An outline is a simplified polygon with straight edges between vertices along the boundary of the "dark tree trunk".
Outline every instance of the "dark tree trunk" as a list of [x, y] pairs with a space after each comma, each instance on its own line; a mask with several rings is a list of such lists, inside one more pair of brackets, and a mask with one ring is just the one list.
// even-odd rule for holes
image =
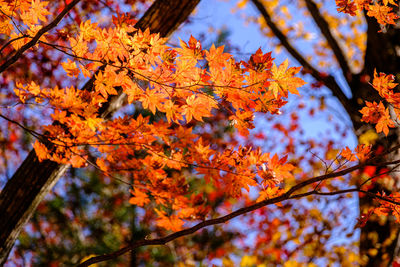
[[[369, 129], [373, 129], [373, 125], [362, 122], [359, 110], [365, 105], [365, 101], [374, 101], [378, 102], [382, 99], [377, 92], [369, 83], [373, 80], [374, 70], [395, 75], [400, 83], [400, 25], [390, 25], [382, 29], [375, 19], [365, 15], [367, 26], [367, 45], [364, 60], [364, 66], [361, 72], [356, 74], [352, 73], [349, 63], [323, 15], [319, 10], [318, 5], [312, 0], [305, 0], [306, 6], [315, 24], [319, 29], [323, 38], [325, 38], [342, 71], [344, 78], [347, 82], [352, 92], [352, 97], [348, 98], [332, 76], [325, 78], [321, 77], [320, 73], [291, 43], [288, 37], [280, 30], [279, 25], [274, 22], [273, 15], [269, 13], [263, 2], [259, 0], [251, 0], [265, 20], [266, 24], [292, 57], [298, 61], [316, 80], [323, 82], [343, 106], [353, 124], [355, 134], [358, 138]], [[365, 226], [361, 229], [360, 246], [361, 266], [387, 266], [391, 264], [396, 256], [400, 256], [399, 224], [395, 222], [393, 217], [389, 217], [384, 220], [380, 219], [376, 216], [372, 216]], [[381, 136], [376, 142], [374, 149], [380, 147], [388, 148], [400, 143], [400, 130], [390, 130], [389, 136]], [[360, 197], [359, 201], [360, 213], [365, 212], [375, 206], [372, 199], [367, 197]], [[388, 193], [398, 189], [390, 185], [378, 184], [370, 191], [377, 192], [384, 191]], [[399, 157], [397, 154], [391, 157]], [[394, 182], [400, 184], [398, 180]]]
[[[34, 151], [31, 151], [28, 156], [2, 190], [0, 194], [0, 265], [4, 264], [12, 247], [22, 228], [31, 217], [37, 206], [69, 167], [68, 165], [63, 165], [52, 162], [48, 160], [39, 162]], [[185, 21], [197, 5], [200, 0], [157, 0], [153, 4], [135, 26], [143, 30], [149, 27], [151, 32], [158, 32], [161, 36], [165, 37], [171, 34], [179, 25]], [[104, 117], [116, 110], [122, 105], [123, 97], [117, 97], [113, 99], [113, 103], [108, 103], [108, 108], [104, 109], [101, 115]], [[84, 88], [89, 90], [94, 80], [87, 82]]]
[[[360, 254], [362, 262], [361, 266], [390, 266], [396, 256], [398, 256], [399, 229], [399, 224], [395, 222], [394, 217], [380, 218], [377, 216], [372, 216], [365, 226], [361, 228], [360, 245]], [[400, 55], [397, 51], [400, 47], [400, 29], [395, 26], [391, 26], [379, 33], [381, 29], [375, 18], [366, 17], [368, 27], [367, 32], [367, 45], [363, 69], [360, 75], [369, 75], [372, 81], [374, 70], [388, 74], [394, 74], [397, 78], [397, 82], [399, 82], [400, 66]], [[353, 100], [363, 105], [365, 100], [370, 101], [379, 101], [379, 97], [376, 91], [368, 84], [362, 84], [356, 80], [357, 86], [352, 87]], [[376, 141], [374, 147], [382, 146], [386, 148], [389, 148], [400, 142], [400, 133], [398, 129], [390, 130], [389, 135], [381, 138]], [[359, 197], [360, 213], [365, 213], [370, 208], [375, 206], [372, 199], [367, 197]], [[370, 191], [377, 192], [383, 192], [390, 193], [394, 190], [399, 190], [392, 185], [377, 183]], [[357, 135], [360, 136], [368, 127], [364, 123], [364, 129], [360, 128]], [[398, 179], [395, 173], [392, 179]], [[398, 158], [398, 154], [390, 156]], [[399, 180], [394, 183], [398, 184]], [[359, 99], [363, 100], [362, 103]]]

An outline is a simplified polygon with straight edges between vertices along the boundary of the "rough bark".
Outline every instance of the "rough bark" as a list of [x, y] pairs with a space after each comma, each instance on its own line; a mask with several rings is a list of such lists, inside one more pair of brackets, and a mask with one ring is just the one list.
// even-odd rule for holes
[[[32, 215], [41, 201], [70, 166], [55, 163], [47, 160], [40, 163], [34, 151], [31, 151], [27, 157], [10, 180], [7, 183], [0, 193], [0, 266], [4, 264], [12, 247], [22, 228]], [[200, 0], [157, 0], [153, 4], [138, 22], [135, 27], [143, 30], [149, 28], [151, 32], [158, 32], [161, 36], [165, 37], [169, 35], [182, 23], [187, 19]], [[121, 106], [124, 98], [120, 96], [113, 99], [111, 103], [108, 103], [108, 108], [102, 110], [102, 117], [106, 117]], [[93, 83], [93, 78], [83, 87], [90, 90]]]

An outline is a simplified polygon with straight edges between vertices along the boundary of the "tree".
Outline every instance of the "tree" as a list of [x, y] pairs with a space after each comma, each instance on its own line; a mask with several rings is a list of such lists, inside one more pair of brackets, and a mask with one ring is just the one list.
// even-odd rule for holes
[[[313, 45], [318, 45], [319, 55], [318, 60], [309, 60], [300, 49], [295, 47], [289, 36], [297, 30], [291, 27], [293, 22], [289, 18], [290, 14], [279, 12], [285, 5], [266, 1], [251, 0], [260, 13], [262, 27], [268, 26], [270, 35], [278, 39], [280, 44], [293, 58], [299, 62], [312, 77], [317, 88], [323, 85], [339, 100], [351, 121], [354, 132], [360, 143], [365, 143], [365, 137], [371, 136], [371, 125], [367, 123], [374, 120], [367, 119], [359, 112], [367, 102], [379, 102], [384, 93], [378, 89], [381, 77], [386, 77], [386, 83], [392, 79], [376, 72], [390, 73], [398, 78], [400, 66], [399, 57], [395, 47], [400, 33], [395, 21], [399, 17], [394, 13], [398, 8], [398, 4], [392, 1], [362, 1], [336, 1], [337, 11], [346, 13], [350, 15], [342, 18], [340, 28], [336, 28], [339, 19], [328, 4], [308, 0], [295, 3], [296, 13], [300, 10], [310, 19], [302, 25], [309, 23], [317, 27], [316, 33], [318, 37]], [[399, 231], [398, 224], [391, 219], [387, 219], [384, 223], [378, 217], [369, 220], [365, 227], [361, 229], [360, 254], [364, 259], [364, 266], [376, 266], [384, 263], [388, 264], [397, 256], [398, 250], [397, 240]], [[370, 143], [374, 143], [374, 150], [391, 147], [398, 142], [398, 130], [391, 130], [389, 134], [373, 137]], [[374, 192], [384, 190], [388, 193], [398, 190], [393, 185], [392, 179], [375, 184], [370, 190]], [[338, 69], [345, 81], [345, 85], [340, 85], [324, 64], [328, 58], [332, 58], [333, 67]], [[366, 214], [373, 204], [370, 198], [360, 197], [360, 212]], [[307, 32], [300, 28], [296, 34], [300, 38], [307, 38]], [[396, 112], [394, 105], [389, 101], [388, 106], [392, 108], [392, 112]], [[371, 176], [380, 173], [378, 168]], [[351, 97], [345, 94], [350, 89]], [[384, 130], [377, 125], [378, 132]], [[278, 18], [283, 24], [277, 24]], [[350, 31], [345, 30], [349, 25]], [[314, 67], [318, 64], [323, 67]], [[392, 178], [397, 180], [396, 175]], [[278, 12], [282, 15], [276, 16]]]
[[[258, 50], [248, 60], [237, 62], [221, 47], [202, 48], [201, 42], [192, 37], [177, 48], [166, 46], [162, 36], [166, 36], [190, 14], [198, 1], [156, 1], [134, 28], [132, 18], [122, 15], [113, 18], [110, 26], [79, 19], [93, 13], [99, 17], [104, 16], [103, 11], [84, 6], [77, 8], [78, 1], [69, 2], [65, 8], [38, 1], [15, 5], [5, 2], [2, 9], [3, 25], [14, 23], [14, 27], [3, 27], [5, 57], [0, 68], [3, 73], [3, 86], [14, 80], [9, 86], [16, 95], [8, 94], [6, 109], [13, 103], [19, 108], [18, 112], [0, 116], [8, 122], [9, 139], [15, 139], [23, 131], [35, 137], [34, 149], [0, 193], [0, 216], [11, 219], [1, 222], [2, 259], [5, 260], [16, 237], [45, 194], [68, 167], [93, 167], [110, 179], [130, 178], [132, 187], [129, 203], [152, 209], [143, 216], [150, 222], [173, 233], [165, 236], [161, 230], [153, 230], [160, 235], [131, 241], [124, 247], [112, 253], [93, 257], [83, 262], [82, 266], [111, 259], [142, 246], [164, 244], [209, 226], [221, 224], [239, 216], [250, 219], [245, 222], [262, 230], [264, 225], [286, 228], [287, 234], [283, 239], [272, 232], [263, 233], [253, 246], [252, 257], [243, 256], [242, 264], [270, 259], [276, 262], [281, 262], [303, 248], [316, 243], [313, 236], [306, 233], [294, 251], [285, 251], [292, 230], [317, 232], [320, 239], [328, 239], [325, 232], [311, 222], [322, 223], [325, 228], [334, 226], [315, 209], [309, 211], [315, 221], [308, 221], [300, 214], [306, 210], [300, 199], [313, 196], [342, 195], [353, 192], [364, 193], [369, 212], [360, 218], [360, 226], [373, 214], [398, 217], [396, 193], [382, 191], [371, 187], [376, 178], [395, 171], [399, 162], [391, 156], [399, 147], [360, 144], [353, 151], [346, 147], [336, 152], [333, 158], [326, 157], [325, 174], [314, 176], [320, 168], [304, 157], [295, 157], [293, 140], [298, 121], [294, 112], [290, 127], [280, 124], [273, 126], [290, 141], [285, 153], [292, 157], [263, 152], [254, 140], [266, 138], [259, 133], [252, 133], [255, 113], [276, 117], [287, 102], [289, 94], [298, 94], [298, 88], [305, 84], [297, 75], [301, 67], [288, 67], [288, 60], [280, 64], [274, 63], [271, 54]], [[394, 124], [382, 102], [357, 103], [357, 99], [375, 101], [383, 99], [396, 111], [398, 107], [394, 78], [389, 75], [369, 72], [373, 85], [363, 84], [359, 77], [367, 78], [364, 73], [351, 76], [350, 68], [329, 30], [328, 25], [313, 2], [305, 0], [306, 6], [332, 48], [349, 83], [354, 82], [352, 99], [347, 98], [333, 77], [318, 71], [291, 46], [287, 38], [272, 21], [267, 9], [259, 1], [253, 1], [274, 33], [282, 43], [315, 79], [326, 85], [341, 102], [351, 118], [356, 129], [368, 122], [376, 124], [376, 130], [387, 135]], [[356, 8], [368, 8], [367, 15], [376, 17], [380, 23], [391, 23], [395, 17], [386, 1], [376, 13], [372, 7], [338, 2], [339, 10], [354, 14]], [[51, 123], [39, 130], [33, 129], [27, 122], [13, 116], [20, 115], [24, 109], [38, 111], [51, 116]], [[27, 54], [31, 52], [42, 60], [61, 62], [62, 71], [53, 66], [51, 73], [36, 62], [31, 72], [25, 74], [17, 62], [24, 60], [32, 64]], [[290, 216], [292, 220], [264, 214], [271, 204], [278, 204], [277, 211]], [[393, 242], [387, 242], [371, 259], [382, 263], [385, 252], [382, 248], [392, 247]], [[72, 9], [79, 26], [60, 21]], [[62, 12], [51, 22], [40, 29], [37, 22], [47, 23], [47, 16], [58, 9]], [[360, 176], [372, 167], [379, 170], [361, 180]], [[45, 34], [61, 22], [61, 28], [55, 35]], [[333, 262], [352, 252], [337, 251]], [[331, 155], [335, 152], [331, 144], [324, 149]], [[274, 248], [266, 246], [265, 241], [274, 240]], [[251, 212], [261, 209], [256, 220]], [[346, 258], [351, 263], [368, 261]], [[70, 78], [57, 77], [60, 70]], [[266, 251], [274, 254], [257, 258]], [[362, 173], [352, 177], [348, 175], [357, 171]], [[256, 190], [257, 196], [250, 192], [250, 187]], [[308, 171], [303, 161], [313, 168]], [[313, 259], [305, 250], [302, 254]], [[85, 83], [77, 90], [79, 82]], [[37, 45], [38, 51], [30, 51]], [[370, 200], [376, 200], [373, 207]]]
[[[1, 254], [2, 262], [4, 262], [10, 250], [22, 227], [31, 216], [39, 203], [50, 189], [54, 186], [55, 182], [59, 179], [68, 167], [66, 164], [55, 164], [54, 162], [46, 161], [40, 164], [35, 153], [31, 152], [27, 158], [12, 178], [6, 185], [2, 191], [0, 199], [1, 213], [4, 218], [10, 218], [2, 223], [1, 228], [7, 230], [3, 230], [1, 236]], [[157, 1], [154, 4], [137, 24], [137, 28], [144, 30], [148, 28], [153, 31], [165, 36], [169, 34], [187, 18], [198, 2], [199, 1]], [[62, 6], [54, 6], [53, 9], [62, 9], [61, 13], [45, 27], [38, 31], [20, 36], [27, 38], [32, 35], [32, 39], [21, 47], [16, 47], [16, 52], [2, 64], [1, 73], [18, 60], [26, 50], [37, 44], [41, 36], [42, 36], [57, 25], [67, 13], [77, 5], [80, 1], [73, 1], [64, 7]], [[27, 15], [39, 12], [44, 13], [32, 21], [28, 21], [20, 18], [23, 23], [29, 23], [28, 27], [37, 24], [39, 17], [42, 22], [48, 21], [43, 16], [50, 14], [44, 7], [48, 3], [33, 3], [29, 10], [25, 10], [21, 7], [21, 13]], [[106, 117], [121, 105], [121, 98], [117, 98], [104, 106], [99, 112], [100, 116]], [[12, 21], [12, 5], [4, 2], [4, 5], [7, 10], [3, 11], [3, 23], [7, 24]], [[18, 41], [19, 37], [7, 40], [1, 50], [5, 50], [13, 42]], [[82, 89], [90, 91], [93, 86], [94, 78], [88, 81]], [[11, 28], [6, 28], [4, 33], [10, 34]], [[80, 21], [80, 15], [77, 11], [76, 16], [76, 20]], [[24, 191], [22, 195], [18, 199], [18, 192]], [[134, 21], [126, 19], [126, 23], [133, 23]], [[39, 4], [37, 12], [35, 4]], [[5, 78], [3, 82], [8, 81]]]

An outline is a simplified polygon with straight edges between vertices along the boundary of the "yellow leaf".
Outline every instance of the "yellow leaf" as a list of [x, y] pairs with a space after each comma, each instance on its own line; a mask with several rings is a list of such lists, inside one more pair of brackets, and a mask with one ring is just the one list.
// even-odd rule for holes
[[224, 257], [222, 260], [222, 266], [227, 267], [234, 267], [235, 265], [233, 261], [229, 258], [228, 257]]
[[359, 139], [359, 143], [361, 144], [370, 145], [374, 144], [376, 140], [377, 140], [379, 136], [378, 135], [374, 130], [371, 129], [360, 135]]
[[240, 265], [242, 267], [250, 267], [256, 264], [257, 260], [256, 256], [254, 256], [244, 255], [241, 260]]
[[243, 9], [246, 5], [248, 1], [249, 0], [241, 0], [237, 5], [238, 8]]

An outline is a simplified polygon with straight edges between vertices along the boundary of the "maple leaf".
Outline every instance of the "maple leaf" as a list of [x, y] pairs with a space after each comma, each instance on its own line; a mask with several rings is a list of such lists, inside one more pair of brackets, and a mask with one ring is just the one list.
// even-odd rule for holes
[[96, 29], [98, 24], [96, 23], [91, 23], [91, 21], [90, 19], [86, 21], [81, 23], [80, 26], [80, 34], [84, 40], [89, 40], [94, 39], [97, 33], [97, 31]]
[[199, 60], [203, 59], [203, 56], [204, 52], [203, 52], [201, 43], [197, 40], [191, 35], [188, 44], [187, 44], [180, 39], [180, 44], [181, 48], [177, 48], [176, 50], [180, 55], [183, 59], [188, 59]]
[[[116, 95], [118, 94], [114, 87], [113, 81], [113, 77], [110, 77], [106, 75], [108, 74], [103, 74], [103, 72], [99, 72], [95, 77], [96, 80], [95, 81], [96, 91], [100, 92], [101, 95], [106, 99], [107, 99], [108, 95]], [[112, 72], [107, 72], [110, 73]]]
[[280, 195], [285, 191], [278, 186], [268, 186], [267, 188], [259, 192], [259, 196], [256, 201], [258, 201], [257, 202], [276, 197]]
[[160, 217], [156, 219], [157, 225], [164, 228], [168, 230], [175, 231], [175, 232], [181, 230], [184, 223], [184, 221], [180, 219], [177, 215], [172, 215], [168, 216], [162, 211], [158, 209], [155, 209], [155, 211], [158, 215]]
[[369, 0], [357, 0], [353, 1], [355, 2], [359, 10], [367, 9], [369, 4], [370, 4], [371, 1]]
[[182, 115], [186, 115], [186, 122], [189, 123], [192, 119], [193, 118], [197, 120], [198, 121], [203, 121], [201, 117], [210, 117], [211, 115], [211, 110], [212, 108], [216, 108], [218, 107], [216, 101], [207, 97], [203, 95], [192, 95], [186, 99], [186, 101], [187, 105], [183, 105], [182, 108]]
[[387, 98], [387, 96], [391, 93], [390, 90], [396, 87], [399, 84], [392, 82], [395, 80], [394, 75], [387, 75], [383, 73], [379, 73], [379, 77], [378, 75], [375, 68], [374, 73], [374, 77], [372, 85], [379, 93], [381, 97]]
[[10, 35], [10, 34], [14, 29], [14, 28], [11, 22], [10, 18], [12, 15], [12, 10], [8, 4], [8, 3], [1, 1], [0, 2], [2, 13], [6, 15], [0, 15], [0, 34], [4, 34], [8, 36]]
[[188, 43], [190, 49], [195, 50], [202, 50], [202, 48], [201, 43], [197, 40], [191, 35]]
[[143, 92], [143, 90], [137, 83], [133, 82], [129, 82], [122, 85], [123, 90], [124, 88], [124, 93], [126, 93], [128, 97], [128, 103], [133, 103]]
[[361, 120], [363, 121], [372, 123], [377, 124], [376, 127], [377, 132], [384, 132], [385, 135], [388, 135], [389, 131], [389, 127], [391, 128], [395, 127], [395, 123], [391, 120], [388, 108], [385, 108], [382, 102], [378, 104], [375, 102], [372, 103], [367, 101], [366, 103], [366, 107], [363, 107], [360, 111], [363, 115], [362, 119]]
[[70, 163], [72, 167], [76, 168], [80, 168], [87, 165], [86, 160], [83, 156], [74, 154], [75, 155], [71, 155], [69, 162]]
[[92, 117], [88, 117], [87, 119], [86, 117], [85, 123], [90, 129], [94, 131], [99, 125], [103, 120], [102, 118]]
[[383, 25], [390, 24], [394, 25], [396, 24], [394, 20], [398, 19], [399, 18], [395, 13], [391, 12], [393, 8], [384, 5], [380, 5], [378, 2], [374, 2], [374, 4], [369, 6], [367, 14], [369, 16], [374, 17], [377, 19], [378, 23]]
[[52, 14], [46, 9], [48, 2], [46, 1], [36, 0], [32, 0], [31, 3], [30, 9], [24, 12], [22, 12], [21, 17], [25, 23], [29, 25], [30, 26], [32, 26], [40, 21], [45, 22], [47, 21], [46, 15]]
[[66, 72], [68, 76], [73, 77], [78, 77], [79, 73], [80, 75], [80, 70], [78, 69], [75, 61], [71, 61], [70, 59], [67, 59], [67, 62], [62, 62], [61, 64], [63, 68]]
[[254, 124], [253, 122], [255, 117], [253, 113], [251, 111], [247, 111], [245, 112], [239, 112], [235, 114], [230, 116], [229, 118], [231, 121], [231, 125], [235, 127], [239, 132], [241, 134], [246, 137], [249, 133], [249, 129], [251, 129], [255, 128]]
[[253, 70], [257, 72], [262, 72], [266, 70], [269, 70], [272, 66], [272, 62], [274, 58], [271, 57], [272, 52], [269, 52], [264, 54], [261, 49], [260, 47], [250, 58], [249, 63], [245, 62], [242, 61], [242, 63], [245, 67]]
[[[368, 122], [373, 123], [377, 123], [380, 118], [381, 114], [380, 113], [380, 109], [378, 105], [374, 100], [374, 102], [370, 102], [366, 101], [366, 107], [363, 107], [360, 111], [361, 114], [363, 115], [362, 120], [368, 123]], [[383, 107], [383, 105], [380, 101], [380, 103]]]
[[196, 151], [197, 152], [201, 155], [202, 159], [207, 160], [209, 157], [210, 152], [211, 154], [210, 145], [203, 145], [203, 141], [201, 137], [200, 138], [197, 143], [195, 147]]
[[225, 63], [230, 57], [231, 59], [231, 55], [227, 53], [223, 53], [224, 51], [224, 46], [221, 46], [217, 48], [216, 49], [213, 43], [209, 51], [205, 51], [206, 59], [207, 60], [210, 67], [211, 68], [220, 67], [224, 67], [225, 65]]
[[112, 20], [113, 24], [114, 24], [117, 26], [122, 27], [124, 28], [128, 26], [135, 25], [137, 21], [132, 15], [128, 13], [120, 14], [118, 12], [117, 16], [114, 16], [113, 14]]
[[291, 172], [294, 168], [293, 164], [287, 163], [286, 164], [287, 156], [284, 157], [280, 159], [279, 158], [277, 154], [275, 154], [272, 158], [268, 157], [267, 160], [267, 166], [264, 164], [261, 165], [262, 169], [259, 172], [259, 174], [264, 181], [263, 182], [264, 185], [275, 186], [280, 183], [284, 181], [284, 179], [287, 179], [294, 178], [293, 174]]
[[84, 41], [83, 38], [76, 38], [70, 37], [69, 39], [72, 51], [73, 51], [75, 55], [83, 58], [88, 51], [88, 45], [87, 41]]
[[278, 98], [278, 94], [284, 97], [288, 97], [288, 92], [295, 94], [299, 94], [297, 88], [303, 86], [305, 83], [301, 78], [297, 77], [292, 77], [300, 71], [301, 67], [292, 67], [288, 69], [288, 60], [286, 60], [277, 67], [274, 63], [271, 69], [272, 76], [270, 81], [269, 90], [272, 91], [275, 98]]
[[[389, 202], [382, 199], [379, 199], [380, 206], [374, 209], [374, 213], [380, 216], [387, 216], [391, 214], [395, 215], [396, 221], [396, 222], [400, 222], [400, 210], [398, 206], [398, 205]], [[381, 193], [376, 194], [385, 199], [387, 199], [392, 201], [399, 202], [400, 198], [400, 194], [397, 192], [388, 195], [387, 196], [385, 192]]]
[[31, 94], [35, 96], [40, 94], [41, 91], [40, 86], [33, 81], [26, 87], [26, 90], [30, 92]]
[[48, 1], [34, 0], [32, 0], [32, 11], [31, 13], [33, 16], [32, 20], [35, 21], [41, 21], [46, 22], [47, 20], [45, 16], [51, 14], [46, 8], [48, 4]]
[[102, 158], [97, 158], [96, 161], [96, 165], [101, 171], [106, 172], [108, 171], [108, 166], [107, 168], [106, 161]]
[[163, 112], [165, 112], [167, 121], [170, 122], [176, 121], [183, 120], [182, 112], [180, 107], [174, 104], [174, 102], [169, 99], [165, 101], [164, 105], [161, 106], [160, 109]]
[[144, 108], [147, 109], [148, 109], [154, 114], [156, 113], [157, 109], [161, 110], [161, 103], [160, 94], [159, 94], [154, 90], [146, 89], [146, 90], [145, 94], [142, 95], [139, 100], [141, 101]]
[[49, 153], [45, 145], [41, 143], [42, 142], [36, 140], [34, 144], [33, 145], [33, 149], [34, 147], [37, 156], [40, 162], [41, 161], [42, 161], [49, 158]]
[[357, 7], [355, 3], [350, 0], [336, 0], [337, 10], [339, 12], [347, 13], [348, 14], [352, 16], [355, 16], [356, 14]]
[[129, 203], [133, 205], [137, 205], [141, 207], [142, 207], [150, 202], [150, 200], [147, 195], [147, 194], [143, 192], [135, 187], [134, 190], [129, 189], [130, 193], [134, 196], [129, 199]]
[[371, 145], [359, 144], [361, 145], [357, 145], [357, 147], [355, 149], [356, 155], [359, 160], [359, 161], [363, 162], [364, 161], [370, 157], [371, 149]]
[[396, 127], [395, 126], [394, 122], [391, 119], [389, 114], [389, 110], [388, 112], [387, 108], [383, 116], [381, 116], [381, 117], [376, 125], [376, 129], [378, 133], [381, 132], [385, 132], [383, 133], [387, 136], [389, 132], [389, 127], [392, 128]]
[[394, 3], [394, 0], [382, 0], [383, 3], [386, 7], [389, 3], [395, 6], [399, 6], [398, 5], [395, 1]]
[[342, 150], [340, 154], [341, 156], [349, 161], [356, 161], [356, 158], [352, 151], [346, 146], [346, 148]]

